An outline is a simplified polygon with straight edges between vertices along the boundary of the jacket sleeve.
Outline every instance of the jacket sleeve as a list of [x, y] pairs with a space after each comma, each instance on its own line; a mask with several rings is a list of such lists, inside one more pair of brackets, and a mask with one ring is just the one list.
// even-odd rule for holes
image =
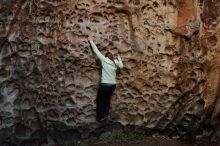
[[117, 67], [121, 69], [123, 69], [123, 63], [120, 57], [119, 56], [117, 57], [119, 58], [114, 60]]
[[98, 58], [99, 59], [102, 61], [106, 60], [105, 56], [102, 54], [101, 53], [98, 49], [94, 42], [91, 40], [89, 41], [91, 45], [94, 52]]

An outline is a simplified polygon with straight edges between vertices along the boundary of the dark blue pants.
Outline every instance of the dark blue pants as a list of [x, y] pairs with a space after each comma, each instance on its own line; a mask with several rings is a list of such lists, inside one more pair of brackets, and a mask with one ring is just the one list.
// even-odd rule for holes
[[97, 117], [99, 121], [102, 119], [103, 119], [109, 116], [110, 103], [110, 99], [116, 87], [116, 85], [114, 84], [101, 83], [98, 90], [97, 101], [96, 99], [97, 105]]

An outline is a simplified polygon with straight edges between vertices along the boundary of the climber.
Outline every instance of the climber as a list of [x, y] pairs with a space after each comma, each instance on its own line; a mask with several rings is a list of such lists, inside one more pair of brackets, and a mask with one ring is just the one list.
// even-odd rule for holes
[[89, 38], [89, 42], [94, 52], [98, 58], [101, 62], [102, 68], [101, 82], [99, 86], [96, 102], [97, 102], [97, 109], [96, 107], [97, 113], [97, 120], [100, 122], [104, 122], [108, 120], [110, 116], [109, 115], [110, 103], [110, 99], [116, 87], [116, 71], [117, 69], [121, 69], [123, 68], [123, 64], [121, 59], [119, 55], [118, 54], [117, 59], [114, 59], [113, 54], [109, 52], [106, 53], [106, 57], [103, 55], [101, 53], [98, 49], [93, 40]]

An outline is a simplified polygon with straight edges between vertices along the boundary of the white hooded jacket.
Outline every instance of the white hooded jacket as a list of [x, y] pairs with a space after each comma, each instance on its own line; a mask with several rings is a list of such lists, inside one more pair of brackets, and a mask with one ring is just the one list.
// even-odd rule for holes
[[117, 68], [123, 69], [121, 68], [123, 68], [123, 64], [121, 58], [120, 59], [119, 55], [117, 59], [114, 59], [114, 62], [110, 59], [101, 54], [101, 53], [98, 49], [95, 44], [91, 39], [90, 41], [89, 41], [91, 45], [94, 52], [100, 61], [101, 61], [102, 67], [101, 83], [117, 84], [116, 83], [116, 72]]

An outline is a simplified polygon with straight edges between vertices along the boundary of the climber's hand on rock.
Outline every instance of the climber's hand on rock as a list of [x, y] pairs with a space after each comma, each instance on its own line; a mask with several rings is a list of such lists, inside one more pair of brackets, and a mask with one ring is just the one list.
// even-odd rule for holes
[[92, 37], [88, 37], [88, 41], [91, 43], [93, 41]]

